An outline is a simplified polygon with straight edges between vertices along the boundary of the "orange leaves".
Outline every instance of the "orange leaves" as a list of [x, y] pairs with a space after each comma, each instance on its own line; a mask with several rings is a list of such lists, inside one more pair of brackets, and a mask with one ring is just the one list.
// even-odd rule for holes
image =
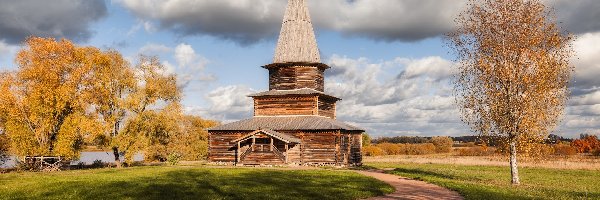
[[96, 80], [97, 71], [99, 66], [113, 65], [110, 61], [115, 58], [109, 53], [105, 53], [94, 47], [80, 47], [65, 39], [59, 41], [49, 38], [30, 37], [25, 43], [25, 47], [17, 53], [16, 60], [18, 71], [0, 77], [0, 89], [2, 93], [0, 97], [0, 118], [7, 122], [4, 127], [11, 141], [13, 153], [19, 155], [56, 155], [65, 156], [70, 158], [78, 156], [78, 151], [82, 146], [84, 135], [96, 130], [91, 123], [84, 123], [85, 120], [90, 120], [93, 116], [89, 109], [94, 102], [90, 100], [96, 88], [92, 87]]
[[[162, 117], [173, 123], [182, 112], [179, 103], [181, 92], [174, 75], [165, 73], [164, 67], [156, 57], [141, 56], [138, 66], [132, 66], [116, 51], [103, 51], [94, 47], [84, 47], [78, 46], [67, 40], [58, 40], [47, 38], [30, 37], [26, 42], [25, 47], [17, 53], [16, 62], [19, 70], [9, 73], [0, 73], [0, 125], [7, 134], [14, 155], [26, 155], [63, 156], [69, 158], [77, 157], [84, 143], [91, 144], [95, 142], [104, 146], [117, 147], [121, 144], [142, 139], [136, 134], [120, 136], [126, 119], [136, 119], [137, 115], [148, 116], [147, 108], [159, 109]], [[127, 138], [123, 141], [113, 141], [120, 138]], [[172, 114], [173, 118], [164, 118]], [[172, 130], [160, 130], [162, 131], [173, 132]], [[160, 127], [176, 127], [164, 125]]]
[[589, 135], [584, 138], [579, 139], [575, 140], [571, 143], [571, 146], [575, 147], [579, 153], [591, 153], [595, 150], [600, 150], [600, 141], [597, 136], [596, 136]]

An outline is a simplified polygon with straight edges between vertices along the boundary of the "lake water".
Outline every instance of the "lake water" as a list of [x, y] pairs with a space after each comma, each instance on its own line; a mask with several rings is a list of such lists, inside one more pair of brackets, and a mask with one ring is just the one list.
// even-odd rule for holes
[[[80, 162], [82, 162], [88, 165], [93, 163], [96, 160], [101, 160], [102, 162], [109, 163], [114, 163], [114, 154], [111, 152], [81, 152], [80, 159], [78, 160], [71, 161], [71, 165], [75, 165], [79, 163]], [[12, 156], [2, 165], [0, 165], [0, 168], [11, 168], [15, 166], [16, 164], [16, 160], [15, 162], [16, 157]], [[143, 154], [139, 153], [139, 154], [134, 155], [134, 161], [143, 161]], [[125, 159], [121, 155], [120, 160], [122, 161]]]

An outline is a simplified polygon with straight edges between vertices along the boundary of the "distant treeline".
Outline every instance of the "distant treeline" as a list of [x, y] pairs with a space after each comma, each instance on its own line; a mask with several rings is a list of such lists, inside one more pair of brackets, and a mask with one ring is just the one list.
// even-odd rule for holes
[[[393, 137], [382, 137], [376, 138], [371, 140], [371, 143], [376, 144], [386, 143], [403, 144], [418, 144], [429, 143], [433, 137], [411, 136], [395, 136]], [[459, 136], [455, 137], [449, 137], [456, 143], [470, 143], [481, 144], [485, 143], [489, 146], [495, 146], [495, 141], [496, 141], [493, 137], [487, 136], [489, 137], [473, 136]], [[550, 134], [544, 141], [544, 143], [549, 144], [554, 144], [562, 142], [572, 142], [574, 139], [567, 138], [554, 134]], [[581, 134], [579, 138], [586, 138], [589, 134]]]

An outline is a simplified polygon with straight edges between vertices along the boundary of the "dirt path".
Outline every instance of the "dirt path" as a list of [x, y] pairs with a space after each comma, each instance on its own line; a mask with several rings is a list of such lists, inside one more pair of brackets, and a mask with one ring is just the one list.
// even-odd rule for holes
[[358, 173], [368, 176], [372, 177], [385, 182], [391, 185], [396, 188], [396, 191], [390, 194], [383, 196], [369, 198], [368, 200], [383, 200], [416, 199], [420, 200], [431, 199], [461, 200], [464, 199], [457, 192], [435, 185], [421, 181], [414, 180], [394, 175], [382, 173], [381, 171], [355, 171]]

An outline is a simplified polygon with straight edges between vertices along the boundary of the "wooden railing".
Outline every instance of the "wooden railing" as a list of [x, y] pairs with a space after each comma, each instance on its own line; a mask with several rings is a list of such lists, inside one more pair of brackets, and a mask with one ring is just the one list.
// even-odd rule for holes
[[276, 147], [273, 145], [271, 145], [272, 148], [274, 153], [283, 161], [285, 161], [285, 157], [281, 151]]
[[240, 155], [240, 161], [244, 159], [252, 150], [253, 149], [251, 145], [249, 148]]

